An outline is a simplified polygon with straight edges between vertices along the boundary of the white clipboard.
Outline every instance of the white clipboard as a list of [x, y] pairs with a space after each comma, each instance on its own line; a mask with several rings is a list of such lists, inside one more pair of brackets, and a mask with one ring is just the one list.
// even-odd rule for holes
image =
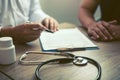
[[82, 50], [87, 49], [98, 48], [98, 46], [96, 45], [81, 32], [79, 32], [81, 31], [77, 29], [79, 28], [69, 28], [65, 29], [61, 29], [58, 31], [54, 33], [50, 33], [45, 31], [43, 32], [42, 33], [39, 39], [40, 39], [41, 45], [43, 51], [52, 51], [67, 50]]

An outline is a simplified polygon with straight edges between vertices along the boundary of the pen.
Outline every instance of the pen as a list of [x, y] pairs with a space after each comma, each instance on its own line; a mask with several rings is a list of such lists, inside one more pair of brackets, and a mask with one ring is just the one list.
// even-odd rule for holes
[[48, 29], [49, 30], [44, 30], [51, 33], [55, 33], [54, 32]]
[[48, 32], [53, 33], [54, 33], [54, 32], [47, 28], [43, 26], [36, 28], [32, 28], [32, 30], [38, 30], [42, 29]]
[[49, 32], [53, 32], [45, 27], [34, 27], [36, 28], [32, 28], [32, 30], [41, 30], [42, 29]]
[[77, 51], [86, 50], [86, 48], [57, 48], [59, 49], [55, 49], [59, 52], [64, 52], [73, 51]]
[[[38, 23], [40, 26], [41, 27], [35, 28], [37, 27], [31, 29], [34, 30], [34, 31], [43, 29], [44, 30], [51, 33], [55, 33], [49, 29]], [[33, 22], [28, 21], [24, 23], [30, 24], [33, 24]]]

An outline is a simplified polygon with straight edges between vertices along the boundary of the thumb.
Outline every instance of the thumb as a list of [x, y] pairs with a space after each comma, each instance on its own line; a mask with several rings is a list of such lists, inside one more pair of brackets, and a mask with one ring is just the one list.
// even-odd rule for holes
[[112, 20], [114, 21], [110, 21], [107, 23], [113, 24], [117, 24], [118, 23], [117, 20]]

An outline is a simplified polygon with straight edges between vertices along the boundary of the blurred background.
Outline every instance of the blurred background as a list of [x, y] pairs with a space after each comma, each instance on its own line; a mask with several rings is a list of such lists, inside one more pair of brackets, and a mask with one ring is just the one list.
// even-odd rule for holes
[[[78, 25], [80, 25], [80, 23], [78, 19], [78, 13], [79, 7], [81, 0], [40, 0], [41, 8], [42, 6], [43, 11], [56, 19], [61, 23], [63, 22], [67, 22], [72, 23]], [[95, 15], [95, 16], [97, 19], [100, 15], [99, 9], [98, 9]]]

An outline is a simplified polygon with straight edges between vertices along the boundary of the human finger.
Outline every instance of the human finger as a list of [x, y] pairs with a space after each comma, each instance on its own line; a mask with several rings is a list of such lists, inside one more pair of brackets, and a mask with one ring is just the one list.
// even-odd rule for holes
[[104, 26], [102, 24], [98, 24], [96, 30], [95, 28], [96, 33], [100, 36], [102, 40], [108, 40], [108, 38], [103, 30], [104, 29], [105, 30]]
[[112, 35], [113, 31], [111, 27], [113, 27], [110, 25], [117, 25], [118, 21], [117, 23], [117, 20], [112, 20], [114, 21], [110, 21], [108, 22], [109, 26], [106, 27]]
[[55, 25], [54, 24], [55, 28], [55, 31], [58, 31], [59, 29], [59, 24], [56, 20], [54, 23]]
[[113, 20], [108, 22], [110, 24], [117, 24], [118, 23], [117, 20]]
[[52, 19], [50, 21], [50, 27], [51, 31], [53, 31], [54, 32], [59, 30], [58, 27], [58, 22], [56, 20]]
[[40, 29], [44, 30], [48, 30], [48, 28], [42, 24], [40, 22], [39, 27]]
[[53, 32], [55, 32], [55, 25], [53, 20], [51, 18], [49, 21], [49, 29]]
[[[88, 34], [90, 37], [91, 38], [95, 40], [97, 40], [101, 37], [93, 30], [92, 31], [88, 31]], [[93, 37], [94, 37], [95, 38], [93, 38]]]
[[31, 24], [27, 24], [31, 30], [35, 31], [39, 30], [37, 31], [42, 30], [47, 30], [49, 28], [47, 28], [43, 25], [40, 23], [35, 23]]
[[95, 37], [93, 36], [89, 37], [93, 40], [96, 40], [94, 41], [99, 40]]
[[110, 31], [111, 31], [113, 30], [109, 27], [112, 25], [116, 25], [118, 23], [117, 20], [113, 20], [108, 22], [103, 21], [103, 25]]
[[47, 18], [45, 19], [44, 19], [42, 23], [45, 27], [49, 29], [49, 19]]
[[112, 40], [113, 38], [111, 32], [110, 33], [109, 29], [105, 28], [109, 26], [109, 23], [103, 21], [102, 23], [103, 24], [99, 26], [99, 28], [105, 36], [105, 40]]
[[39, 26], [39, 24], [23, 24], [25, 28], [33, 30], [31, 29], [35, 28], [38, 28]]
[[43, 30], [38, 29], [40, 30], [31, 30], [29, 33], [29, 35], [39, 35]]

